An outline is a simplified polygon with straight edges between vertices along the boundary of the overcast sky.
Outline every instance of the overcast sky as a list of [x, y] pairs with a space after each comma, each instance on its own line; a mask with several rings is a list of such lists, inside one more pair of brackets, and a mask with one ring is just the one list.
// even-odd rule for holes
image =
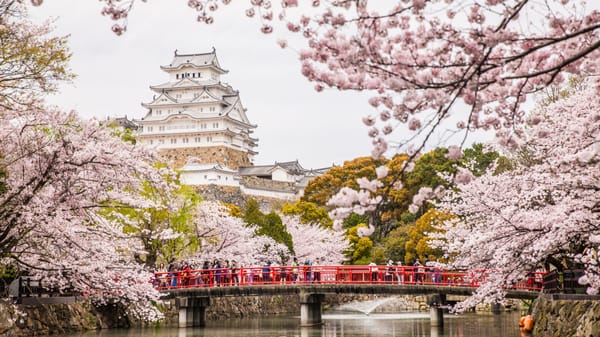
[[114, 23], [100, 15], [102, 5], [97, 1], [48, 0], [40, 7], [31, 7], [30, 12], [36, 20], [55, 18], [56, 34], [70, 35], [69, 44], [73, 54], [71, 66], [77, 77], [73, 83], [62, 86], [59, 94], [49, 98], [49, 102], [67, 110], [73, 109], [87, 117], [126, 116], [139, 119], [146, 113], [139, 103], [151, 101], [153, 93], [148, 86], [166, 82], [168, 77], [159, 67], [170, 63], [175, 49], [180, 53], [197, 53], [208, 52], [214, 47], [222, 67], [230, 72], [221, 78], [239, 92], [251, 123], [258, 125], [254, 135], [259, 139], [255, 165], [298, 159], [305, 168], [323, 167], [359, 156], [368, 155], [371, 147], [366, 128], [360, 119], [371, 111], [364, 95], [333, 90], [317, 93], [311, 84], [300, 73], [300, 64], [294, 51], [281, 49], [276, 43], [277, 35], [265, 36], [258, 31], [258, 22], [244, 17], [234, 8], [224, 11], [213, 26], [196, 23], [194, 11], [188, 8], [185, 1], [152, 0], [147, 3], [138, 2], [129, 19], [128, 31], [118, 38], [109, 28]]
[[148, 86], [166, 82], [167, 76], [159, 67], [170, 63], [176, 49], [181, 53], [207, 53], [214, 47], [222, 67], [230, 72], [221, 78], [239, 92], [250, 121], [258, 126], [254, 133], [259, 140], [255, 164], [268, 164], [278, 161], [298, 160], [306, 168], [318, 168], [342, 163], [346, 160], [370, 154], [371, 142], [367, 135], [368, 129], [361, 122], [362, 117], [376, 112], [367, 102], [368, 94], [353, 92], [341, 92], [331, 88], [319, 93], [313, 89], [315, 83], [309, 83], [301, 74], [297, 55], [292, 49], [281, 49], [276, 42], [286, 31], [278, 31], [268, 36], [259, 32], [259, 22], [241, 15], [246, 1], [235, 1], [236, 5], [219, 12], [213, 25], [207, 25], [196, 22], [196, 13], [186, 6], [186, 1], [152, 0], [146, 3], [138, 1], [129, 18], [128, 31], [120, 37], [111, 32], [112, 21], [100, 14], [102, 3], [95, 1], [48, 0], [40, 7], [31, 7], [30, 12], [37, 21], [55, 17], [56, 34], [69, 36], [69, 45], [73, 54], [71, 62], [72, 69], [78, 76], [72, 84], [63, 85], [59, 94], [50, 98], [49, 102], [67, 110], [73, 109], [86, 117], [126, 116], [130, 118], [142, 118], [146, 110], [139, 103], [151, 101], [153, 93]]

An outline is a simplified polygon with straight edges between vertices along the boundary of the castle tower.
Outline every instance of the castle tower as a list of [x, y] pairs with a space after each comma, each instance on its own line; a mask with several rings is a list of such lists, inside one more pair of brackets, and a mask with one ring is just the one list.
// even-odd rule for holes
[[258, 139], [250, 137], [256, 126], [250, 123], [237, 91], [227, 84], [221, 82], [221, 75], [228, 73], [219, 64], [214, 47], [212, 52], [199, 54], [178, 54], [176, 50], [171, 63], [160, 68], [170, 76], [167, 82], [150, 87], [155, 93], [151, 102], [141, 105], [149, 110], [142, 119], [135, 121], [140, 125], [138, 140], [143, 144], [156, 147], [163, 158], [176, 167], [182, 167], [192, 157], [196, 163], [217, 164], [235, 170], [241, 166], [252, 165]]

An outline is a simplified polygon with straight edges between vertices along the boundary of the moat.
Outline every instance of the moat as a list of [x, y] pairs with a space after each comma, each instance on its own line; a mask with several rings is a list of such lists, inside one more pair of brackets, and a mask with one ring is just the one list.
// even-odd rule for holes
[[261, 336], [284, 337], [332, 337], [336, 336], [353, 337], [387, 336], [400, 337], [447, 337], [451, 336], [474, 337], [515, 337], [520, 336], [518, 326], [519, 313], [515, 312], [504, 313], [497, 315], [489, 313], [472, 313], [461, 315], [445, 315], [444, 320], [444, 327], [431, 327], [427, 313], [419, 312], [391, 313], [378, 313], [367, 315], [359, 313], [326, 312], [323, 317], [324, 324], [316, 327], [299, 327], [299, 316], [281, 315], [247, 319], [235, 319], [208, 321], [206, 327], [181, 329], [174, 328], [112, 330], [93, 331], [84, 333], [59, 335], [59, 337], [90, 337], [94, 336], [109, 337], [205, 337]]

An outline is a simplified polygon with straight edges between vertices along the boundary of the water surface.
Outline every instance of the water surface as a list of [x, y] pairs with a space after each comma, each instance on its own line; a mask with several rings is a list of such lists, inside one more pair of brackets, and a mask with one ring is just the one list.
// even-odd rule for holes
[[207, 326], [203, 328], [170, 328], [148, 329], [106, 330], [69, 335], [69, 337], [219, 337], [232, 337], [236, 336], [253, 337], [354, 337], [379, 337], [383, 336], [398, 337], [519, 337], [518, 322], [519, 316], [518, 312], [496, 315], [489, 313], [456, 315], [444, 314], [444, 328], [431, 328], [428, 313], [410, 313], [372, 314], [368, 315], [338, 312], [323, 314], [324, 325], [317, 327], [299, 327], [300, 316], [276, 316], [248, 319], [237, 319], [214, 321], [207, 322]]

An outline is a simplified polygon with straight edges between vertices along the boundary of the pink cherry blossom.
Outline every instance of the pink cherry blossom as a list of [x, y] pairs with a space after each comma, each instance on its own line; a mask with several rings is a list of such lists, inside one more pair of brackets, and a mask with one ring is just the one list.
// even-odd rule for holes
[[[492, 170], [478, 178], [469, 177], [471, 183], [459, 185], [460, 190], [449, 194], [439, 206], [459, 216], [441, 227], [443, 233], [435, 244], [453, 257], [452, 267], [492, 268], [499, 273], [479, 289], [475, 295], [459, 307], [463, 309], [480, 301], [502, 297], [502, 288], [524, 279], [527, 273], [542, 266], [549, 256], [579, 261], [585, 267], [585, 276], [579, 281], [588, 285], [588, 292], [597, 293], [600, 287], [598, 254], [600, 250], [600, 219], [597, 215], [600, 185], [600, 158], [597, 150], [600, 137], [600, 124], [597, 117], [600, 106], [595, 86], [575, 93], [546, 107], [539, 107], [533, 111], [533, 115], [543, 116], [536, 125], [524, 127], [522, 138], [527, 139], [521, 148], [507, 153], [513, 155], [513, 169], [497, 174]], [[549, 136], [542, 138], [535, 137], [543, 129]], [[524, 150], [527, 154], [526, 160], [521, 156]]]

